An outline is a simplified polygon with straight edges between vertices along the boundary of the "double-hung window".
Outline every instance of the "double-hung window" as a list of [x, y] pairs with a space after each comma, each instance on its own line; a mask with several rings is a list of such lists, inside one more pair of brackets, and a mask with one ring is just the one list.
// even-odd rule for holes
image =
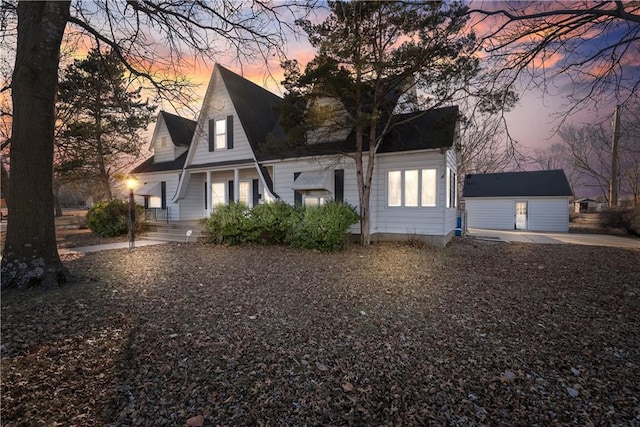
[[387, 205], [390, 207], [436, 207], [436, 202], [437, 174], [435, 169], [410, 169], [406, 170], [393, 170], [388, 172], [387, 187]]
[[239, 181], [239, 187], [238, 202], [243, 203], [250, 207], [252, 206], [251, 202], [252, 190], [252, 181]]
[[212, 207], [216, 207], [218, 205], [222, 204], [226, 204], [226, 186], [224, 182], [215, 182], [217, 183], [212, 183], [211, 188], [211, 196]]
[[227, 149], [227, 120], [225, 119], [215, 120], [215, 150]]

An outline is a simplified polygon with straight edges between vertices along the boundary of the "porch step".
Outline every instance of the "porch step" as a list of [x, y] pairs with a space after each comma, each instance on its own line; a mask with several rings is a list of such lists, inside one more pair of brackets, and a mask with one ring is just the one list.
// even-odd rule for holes
[[[168, 223], [150, 223], [151, 228], [152, 229], [144, 234], [145, 239], [153, 240], [179, 242], [195, 242], [206, 236], [201, 224], [198, 222], [172, 222]], [[190, 236], [186, 236], [189, 230], [191, 230]]]

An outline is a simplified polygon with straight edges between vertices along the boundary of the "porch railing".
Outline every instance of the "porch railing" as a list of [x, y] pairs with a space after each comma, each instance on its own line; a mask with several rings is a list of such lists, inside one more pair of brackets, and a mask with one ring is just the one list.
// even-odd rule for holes
[[170, 208], [163, 209], [161, 208], [145, 208], [145, 219], [155, 221], [165, 221], [168, 223], [170, 219]]

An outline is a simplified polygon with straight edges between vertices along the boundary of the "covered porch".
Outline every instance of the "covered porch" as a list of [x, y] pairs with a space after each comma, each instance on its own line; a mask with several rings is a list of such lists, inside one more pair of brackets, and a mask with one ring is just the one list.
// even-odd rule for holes
[[188, 219], [207, 218], [214, 212], [216, 205], [227, 205], [231, 203], [243, 203], [250, 207], [275, 199], [269, 189], [268, 181], [271, 171], [267, 168], [262, 168], [253, 162], [244, 164], [191, 168], [186, 171], [186, 188], [183, 195], [179, 197], [181, 214], [180, 219]]

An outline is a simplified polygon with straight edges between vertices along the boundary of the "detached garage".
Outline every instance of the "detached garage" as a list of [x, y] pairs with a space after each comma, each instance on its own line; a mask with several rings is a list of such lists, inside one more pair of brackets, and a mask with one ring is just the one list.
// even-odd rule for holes
[[482, 174], [470, 174], [465, 177], [463, 196], [465, 204], [467, 227], [472, 228], [567, 232], [569, 220], [569, 199], [573, 194], [563, 170], [545, 171], [517, 172]]

